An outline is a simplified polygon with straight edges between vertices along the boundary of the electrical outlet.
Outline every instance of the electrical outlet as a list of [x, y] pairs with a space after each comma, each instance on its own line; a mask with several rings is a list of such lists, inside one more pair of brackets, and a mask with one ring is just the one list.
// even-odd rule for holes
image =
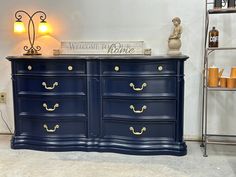
[[6, 103], [6, 93], [4, 92], [0, 92], [0, 103]]

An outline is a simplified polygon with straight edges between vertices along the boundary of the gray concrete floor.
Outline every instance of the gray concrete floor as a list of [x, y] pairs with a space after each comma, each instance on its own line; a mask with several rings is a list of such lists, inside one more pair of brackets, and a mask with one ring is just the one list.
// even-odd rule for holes
[[14, 150], [10, 149], [10, 136], [0, 135], [0, 177], [236, 177], [236, 146], [229, 146], [209, 145], [209, 157], [206, 158], [202, 156], [202, 150], [197, 142], [187, 142], [188, 148], [188, 154], [182, 157], [168, 156], [141, 156], [127, 155], [112, 153], [80, 152], [44, 152], [28, 150]]

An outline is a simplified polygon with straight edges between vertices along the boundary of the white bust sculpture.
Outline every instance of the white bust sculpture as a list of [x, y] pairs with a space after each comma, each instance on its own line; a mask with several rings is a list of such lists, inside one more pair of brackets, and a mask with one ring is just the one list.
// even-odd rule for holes
[[169, 52], [168, 50], [168, 55], [181, 55], [180, 49], [181, 47], [181, 40], [180, 40], [182, 32], [182, 28], [180, 24], [181, 24], [181, 19], [178, 17], [176, 17], [172, 19], [173, 25], [174, 23], [174, 27], [173, 31], [169, 37], [168, 42]]

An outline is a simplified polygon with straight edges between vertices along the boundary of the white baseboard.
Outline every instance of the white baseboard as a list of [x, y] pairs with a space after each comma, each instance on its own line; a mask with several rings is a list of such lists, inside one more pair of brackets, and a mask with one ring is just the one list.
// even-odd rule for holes
[[197, 135], [184, 135], [184, 140], [187, 141], [201, 141], [201, 136]]
[[0, 135], [13, 135], [10, 133], [0, 133]]

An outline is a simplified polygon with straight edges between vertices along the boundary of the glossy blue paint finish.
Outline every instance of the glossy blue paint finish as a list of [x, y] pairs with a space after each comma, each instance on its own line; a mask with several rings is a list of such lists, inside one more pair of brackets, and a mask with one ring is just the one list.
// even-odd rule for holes
[[[71, 60], [68, 60], [68, 62], [65, 62], [61, 60], [53, 60], [47, 59], [46, 65], [45, 63], [45, 59], [42, 60], [38, 59], [37, 61], [33, 60], [25, 60], [21, 62], [20, 61], [16, 63], [15, 67], [16, 69], [16, 74], [72, 74], [70, 73], [77, 74], [81, 74], [86, 73], [86, 67], [85, 62], [81, 61], [75, 61], [71, 62]], [[69, 65], [70, 66], [72, 66], [72, 70], [68, 70]], [[29, 65], [31, 68], [31, 70], [28, 69]]]
[[[156, 100], [151, 100], [129, 99], [123, 100], [125, 99], [104, 99], [103, 104], [103, 117], [106, 118], [122, 119], [127, 120], [140, 119], [164, 121], [167, 120], [176, 120], [177, 114], [176, 108], [177, 108], [176, 100], [160, 100], [162, 99]], [[140, 112], [143, 110], [142, 114]]]
[[[82, 95], [80, 96], [86, 95], [87, 90], [86, 89], [86, 78], [84, 77], [80, 77], [62, 76], [59, 78], [56, 76], [27, 76], [21, 76], [23, 75], [16, 77], [16, 84], [18, 89], [18, 94], [23, 95], [74, 95]], [[48, 88], [52, 87], [54, 86], [54, 88], [50, 90]], [[55, 86], [53, 85], [57, 83]], [[42, 84], [45, 83], [44, 85]]]
[[[71, 96], [69, 97], [48, 97], [42, 96], [40, 97], [19, 97], [18, 100], [18, 110], [19, 116], [27, 116], [31, 117], [39, 115], [44, 116], [53, 117], [66, 116], [83, 117], [87, 117], [87, 111], [86, 98], [84, 97]], [[53, 109], [53, 111], [51, 110], [49, 109]]]
[[[147, 121], [133, 121], [135, 120], [129, 121], [119, 121], [112, 119], [110, 120], [104, 120], [103, 123], [104, 125], [102, 131], [102, 137], [106, 138], [117, 139], [121, 139], [119, 140], [125, 139], [129, 139], [133, 140], [142, 141], [145, 143], [145, 141], [147, 141], [151, 139], [155, 139], [161, 141], [175, 141], [175, 131], [176, 127], [175, 122], [169, 122], [161, 121], [163, 122]], [[130, 130], [130, 127], [133, 127], [134, 131], [134, 132]], [[141, 130], [145, 128], [145, 131]]]
[[[103, 95], [106, 96], [129, 97], [127, 96], [138, 97], [160, 97], [170, 97], [175, 98], [176, 96], [176, 77], [140, 77], [136, 76], [138, 77], [124, 77], [120, 78], [112, 77], [107, 77], [103, 79]], [[136, 91], [136, 89], [143, 89], [140, 91]], [[133, 83], [133, 86], [129, 85]]]
[[[131, 58], [127, 57], [96, 57], [92, 56], [64, 57], [7, 57], [12, 63], [12, 73], [14, 100], [15, 128], [15, 133], [12, 139], [12, 148], [17, 149], [21, 148], [48, 151], [63, 151], [76, 150], [106, 152], [116, 152], [129, 154], [152, 155], [158, 154], [183, 155], [187, 153], [186, 145], [183, 139], [184, 68], [184, 62], [188, 57], [184, 56], [176, 57], [151, 57], [139, 56]], [[59, 84], [52, 89], [46, 89], [52, 87], [55, 82]], [[42, 82], [46, 82], [47, 88], [43, 86]], [[47, 109], [42, 104], [47, 103]], [[54, 109], [55, 104], [60, 105]], [[133, 108], [129, 107], [133, 104]]]
[[[87, 123], [86, 119], [81, 118], [81, 119], [76, 118], [76, 119], [72, 118], [68, 119], [69, 118], [56, 119], [52, 119], [41, 117], [40, 119], [34, 118], [21, 118], [20, 135], [21, 136], [29, 137], [33, 139], [35, 138], [48, 137], [52, 137], [60, 139], [60, 138], [67, 137], [87, 137]], [[46, 125], [49, 131], [51, 130], [55, 130], [55, 132], [48, 132], [46, 130], [45, 125]], [[56, 126], [59, 125], [57, 129]]]
[[[170, 74], [174, 75], [177, 73], [177, 69], [176, 64], [177, 66], [177, 61], [161, 61], [157, 62], [155, 61], [151, 61], [147, 62], [143, 60], [139, 61], [138, 60], [134, 61], [127, 60], [124, 60], [120, 61], [107, 61], [103, 62], [102, 69], [101, 68], [102, 73], [104, 76], [121, 75], [161, 75]], [[116, 71], [115, 68], [117, 66], [119, 67], [119, 71]]]

